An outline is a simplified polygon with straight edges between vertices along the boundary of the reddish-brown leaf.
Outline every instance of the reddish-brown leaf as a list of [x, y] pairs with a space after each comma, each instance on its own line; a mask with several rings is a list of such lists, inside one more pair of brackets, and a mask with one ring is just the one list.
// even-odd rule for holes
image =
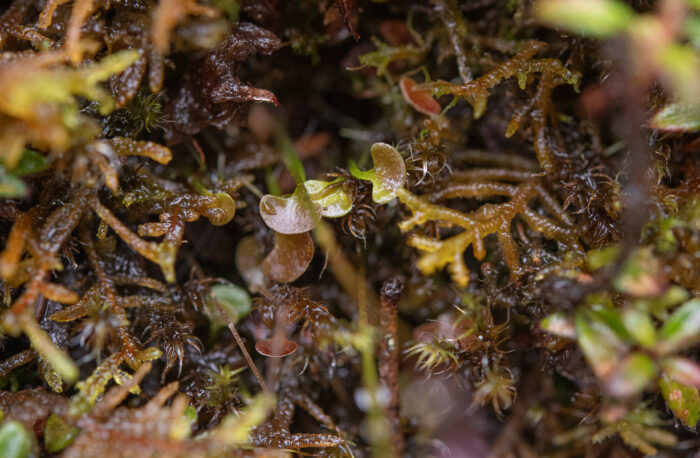
[[295, 352], [298, 347], [296, 343], [285, 338], [281, 337], [282, 338], [270, 338], [257, 342], [255, 346], [256, 350], [261, 354], [268, 357], [285, 357]]
[[417, 83], [409, 77], [405, 76], [401, 78], [399, 85], [404, 99], [415, 109], [421, 113], [429, 115], [439, 114], [441, 111], [441, 107], [428, 90], [420, 90], [416, 89]]
[[314, 250], [313, 242], [309, 232], [298, 234], [275, 234], [275, 244], [273, 249], [263, 261], [262, 265], [263, 271], [267, 277], [274, 281], [282, 283], [288, 283], [294, 281], [306, 271], [313, 258]]

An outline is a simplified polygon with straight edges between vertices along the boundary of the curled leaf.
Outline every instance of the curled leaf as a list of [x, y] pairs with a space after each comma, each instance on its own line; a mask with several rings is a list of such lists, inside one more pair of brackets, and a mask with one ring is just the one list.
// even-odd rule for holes
[[359, 170], [354, 162], [350, 162], [350, 173], [357, 178], [372, 182], [373, 188], [372, 193], [372, 197], [375, 202], [379, 204], [384, 204], [389, 202], [396, 197], [396, 190], [404, 185], [406, 177], [406, 168], [403, 159], [398, 151], [393, 147], [384, 143], [374, 143], [371, 148], [371, 153], [374, 164], [373, 168], [367, 171], [363, 171]]
[[318, 180], [308, 180], [304, 182], [304, 186], [311, 200], [322, 207], [321, 211], [323, 216], [332, 218], [344, 216], [352, 210], [352, 199], [345, 185], [345, 181], [341, 178], [330, 182]]
[[320, 208], [312, 202], [307, 206], [301, 199], [299, 193], [295, 192], [292, 196], [286, 198], [269, 195], [264, 195], [260, 202], [260, 213], [264, 221], [270, 228], [279, 233], [284, 234], [299, 234], [312, 230], [316, 224], [317, 220], [315, 213], [320, 214]]
[[285, 357], [295, 352], [298, 347], [296, 343], [283, 337], [279, 338], [270, 338], [257, 342], [255, 346], [256, 350], [261, 354], [268, 357]]
[[404, 76], [400, 80], [399, 85], [403, 96], [407, 103], [420, 113], [427, 115], [439, 114], [441, 111], [441, 107], [437, 101], [433, 97], [430, 91], [425, 89], [416, 89], [417, 83], [412, 78]]
[[211, 203], [206, 205], [203, 214], [214, 226], [221, 226], [229, 223], [235, 214], [236, 207], [235, 206], [235, 202], [229, 194], [222, 192], [212, 195]]
[[313, 259], [314, 249], [313, 241], [309, 232], [298, 234], [286, 234], [276, 233], [274, 247], [264, 260], [262, 264], [262, 268], [265, 275], [274, 281], [284, 283], [288, 283], [295, 280], [304, 273]]

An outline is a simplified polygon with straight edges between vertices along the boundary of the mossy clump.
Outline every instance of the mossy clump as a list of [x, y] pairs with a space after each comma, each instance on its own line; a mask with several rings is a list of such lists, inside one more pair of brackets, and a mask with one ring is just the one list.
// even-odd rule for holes
[[585, 456], [688, 455], [695, 446], [700, 415], [700, 84], [700, 7], [697, 1], [461, 0], [11, 0], [0, 9], [0, 456], [128, 457], [319, 456]]

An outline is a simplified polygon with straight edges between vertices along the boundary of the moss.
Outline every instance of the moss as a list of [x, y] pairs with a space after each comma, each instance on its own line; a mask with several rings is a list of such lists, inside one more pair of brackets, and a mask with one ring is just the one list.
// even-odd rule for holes
[[0, 371], [0, 447], [7, 456], [281, 456], [291, 452], [341, 456], [431, 456], [449, 450], [452, 455], [620, 456], [638, 453], [683, 456], [697, 437], [700, 340], [700, 158], [697, 153], [698, 73], [698, 2], [595, 0], [372, 1], [140, 0], [13, 0], [0, 7]]

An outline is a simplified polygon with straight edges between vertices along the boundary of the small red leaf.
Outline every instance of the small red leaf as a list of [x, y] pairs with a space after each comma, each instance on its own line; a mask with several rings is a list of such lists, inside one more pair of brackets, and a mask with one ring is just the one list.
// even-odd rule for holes
[[284, 357], [294, 353], [297, 349], [297, 344], [283, 337], [281, 338], [270, 338], [257, 342], [255, 346], [256, 350], [261, 354], [268, 357]]
[[440, 114], [441, 110], [441, 107], [438, 102], [434, 99], [428, 90], [416, 90], [417, 83], [409, 77], [402, 77], [399, 84], [404, 98], [411, 106], [419, 112], [428, 115]]

